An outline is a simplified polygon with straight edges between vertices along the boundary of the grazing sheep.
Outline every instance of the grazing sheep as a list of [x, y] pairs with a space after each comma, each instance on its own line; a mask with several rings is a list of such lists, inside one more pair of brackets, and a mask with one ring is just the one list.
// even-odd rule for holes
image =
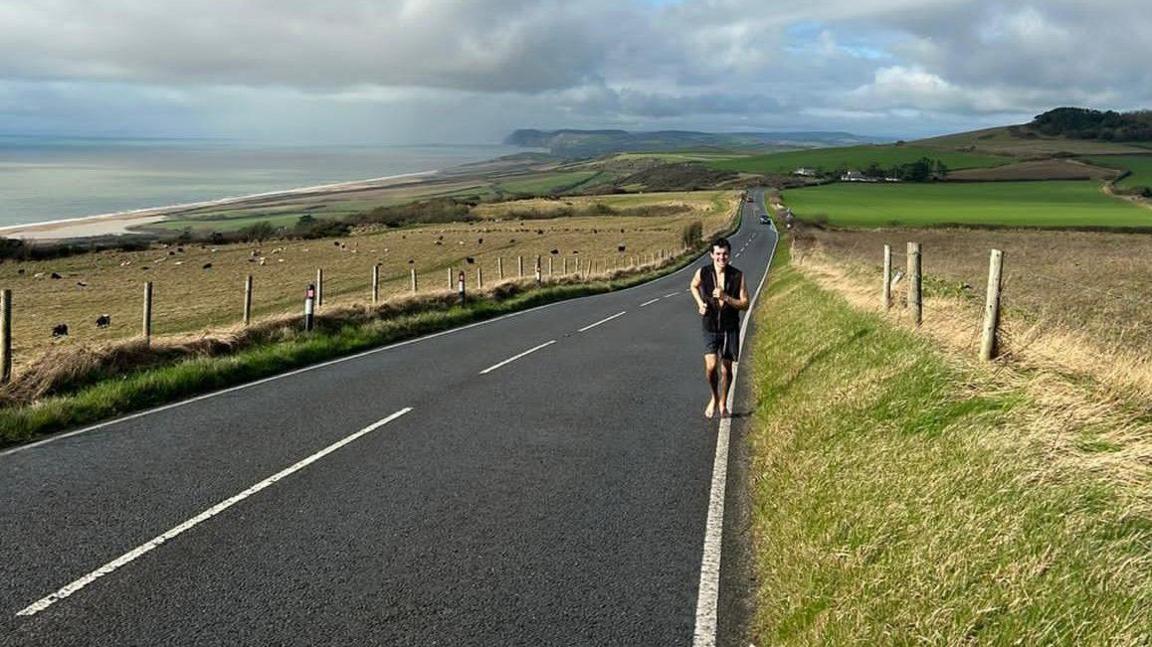
[[96, 323], [97, 328], [108, 328], [111, 322], [111, 318], [109, 314], [102, 314], [97, 318]]
[[67, 323], [61, 323], [55, 325], [52, 329], [52, 337], [57, 338], [67, 336], [69, 333], [69, 329]]
[[[46, 273], [42, 272], [38, 272], [33, 275], [34, 280], [35, 279], [39, 279], [44, 277]], [[23, 270], [20, 270], [20, 273], [23, 273]]]

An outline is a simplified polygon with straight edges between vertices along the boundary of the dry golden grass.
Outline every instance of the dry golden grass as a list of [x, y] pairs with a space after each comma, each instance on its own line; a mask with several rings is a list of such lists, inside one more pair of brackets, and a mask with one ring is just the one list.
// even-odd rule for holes
[[755, 408], [748, 436], [758, 592], [752, 640], [757, 644], [792, 645], [1150, 644], [1152, 505], [1152, 424], [1125, 404], [1061, 372], [1022, 369], [1015, 361], [981, 364], [973, 352], [943, 353], [935, 340], [952, 338], [926, 321], [923, 334], [875, 316], [879, 295], [869, 287], [869, 274], [801, 245], [802, 258], [776, 270], [757, 315], [764, 323], [752, 346]]
[[[1055, 322], [1052, 312], [1046, 309], [1040, 316], [1009, 312], [1003, 322], [1004, 355], [990, 367], [985, 367], [981, 391], [1000, 390], [1027, 394], [1034, 406], [1020, 407], [1010, 437], [1035, 450], [1038, 444], [1054, 463], [1073, 465], [1077, 470], [1105, 474], [1109, 481], [1138, 486], [1126, 490], [1143, 512], [1152, 512], [1152, 426], [1147, 419], [1152, 407], [1152, 361], [1146, 347], [1127, 338], [1100, 339], [1093, 331], [1091, 319], [1076, 327], [1066, 312]], [[858, 310], [882, 312], [879, 270], [844, 250], [854, 248], [842, 238], [857, 232], [804, 232], [793, 247], [793, 262], [799, 270], [822, 287], [843, 297]], [[978, 359], [983, 298], [968, 297], [966, 289], [924, 298], [924, 320], [919, 330], [952, 351], [953, 358], [975, 374], [983, 372]], [[905, 309], [901, 281], [888, 320], [910, 329], [914, 327], [910, 312]], [[955, 271], [964, 267], [963, 254], [938, 263]], [[922, 240], [932, 232], [887, 233]], [[1039, 300], [1047, 283], [1037, 283], [1031, 298]], [[1148, 318], [1150, 314], [1135, 306], [1129, 316]], [[942, 254], [943, 237], [927, 248]], [[986, 236], [988, 232], [950, 232], [953, 237], [969, 233]], [[1145, 237], [1124, 241], [1129, 245], [1143, 244]], [[1077, 234], [1072, 237], [1081, 244], [1089, 239]], [[929, 273], [926, 251], [925, 274]]]
[[[516, 277], [516, 256], [524, 256], [526, 274], [530, 274], [536, 255], [542, 255], [545, 274], [550, 256], [555, 256], [555, 273], [561, 273], [563, 258], [568, 258], [571, 271], [578, 256], [583, 266], [592, 261], [599, 270], [644, 259], [661, 250], [679, 251], [681, 228], [694, 221], [702, 221], [706, 235], [726, 226], [738, 200], [736, 192], [703, 192], [679, 198], [691, 208], [665, 217], [615, 216], [439, 225], [380, 231], [364, 231], [345, 238], [211, 246], [157, 247], [143, 252], [102, 252], [55, 260], [0, 264], [0, 286], [14, 290], [14, 355], [18, 371], [50, 348], [119, 341], [140, 334], [143, 282], [154, 282], [154, 335], [173, 335], [231, 327], [241, 320], [245, 275], [254, 276], [254, 317], [267, 317], [300, 311], [305, 287], [314, 280], [317, 267], [325, 273], [325, 309], [369, 301], [372, 265], [381, 264], [381, 299], [408, 292], [410, 266], [417, 270], [421, 292], [447, 289], [449, 268], [467, 270], [470, 290], [475, 286], [475, 270], [482, 267], [486, 284], [497, 281], [497, 258], [502, 258], [506, 278]], [[69, 324], [69, 337], [53, 341], [50, 329], [60, 322]], [[104, 313], [111, 315], [112, 326], [98, 330], [94, 320]], [[667, 203], [667, 196], [653, 195], [654, 204]], [[58, 280], [48, 278], [53, 271], [64, 277]], [[628, 196], [640, 206], [645, 198]]]

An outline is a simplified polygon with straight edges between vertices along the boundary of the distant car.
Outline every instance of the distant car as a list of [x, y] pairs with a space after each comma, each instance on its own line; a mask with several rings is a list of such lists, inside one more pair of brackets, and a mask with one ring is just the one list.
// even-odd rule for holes
[[771, 220], [768, 215], [764, 214], [763, 213], [760, 217], [760, 224], [770, 224]]

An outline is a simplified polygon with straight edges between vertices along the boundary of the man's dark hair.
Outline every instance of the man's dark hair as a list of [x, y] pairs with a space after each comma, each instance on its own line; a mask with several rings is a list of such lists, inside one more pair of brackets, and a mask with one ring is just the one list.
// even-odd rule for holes
[[728, 250], [730, 253], [731, 249], [731, 245], [729, 241], [724, 237], [720, 237], [715, 239], [711, 246], [711, 249], [720, 248]]

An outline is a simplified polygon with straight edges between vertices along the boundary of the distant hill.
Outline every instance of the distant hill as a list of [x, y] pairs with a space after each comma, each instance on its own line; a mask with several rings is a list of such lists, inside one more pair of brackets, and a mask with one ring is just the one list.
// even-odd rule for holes
[[846, 146], [881, 142], [885, 140], [842, 132], [760, 132], [714, 133], [690, 131], [667, 131], [633, 132], [621, 130], [582, 130], [566, 129], [550, 131], [523, 129], [511, 133], [503, 142], [508, 145], [547, 149], [554, 155], [570, 158], [585, 158], [620, 152], [659, 152], [710, 149], [800, 148]]
[[1076, 108], [1058, 108], [1038, 115], [1030, 123], [991, 128], [925, 139], [914, 142], [919, 145], [943, 149], [1007, 155], [1035, 159], [1051, 157], [1104, 154], [1152, 153], [1152, 110], [1123, 113]]

